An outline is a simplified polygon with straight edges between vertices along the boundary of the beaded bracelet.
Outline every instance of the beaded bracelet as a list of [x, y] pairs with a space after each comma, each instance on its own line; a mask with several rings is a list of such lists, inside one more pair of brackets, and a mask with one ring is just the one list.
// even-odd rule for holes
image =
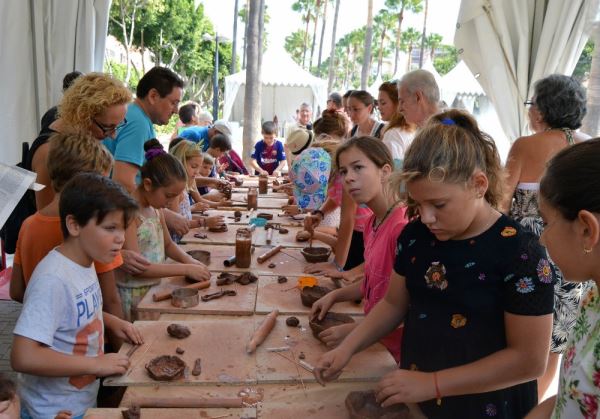
[[442, 397], [439, 389], [437, 376], [437, 372], [434, 372], [433, 375], [435, 388], [436, 394], [436, 402], [438, 406], [440, 406], [442, 402]]

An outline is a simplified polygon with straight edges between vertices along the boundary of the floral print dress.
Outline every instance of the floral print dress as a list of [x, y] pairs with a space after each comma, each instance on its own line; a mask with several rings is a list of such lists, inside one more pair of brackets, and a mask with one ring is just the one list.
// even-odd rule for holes
[[331, 169], [331, 157], [323, 148], [318, 147], [306, 149], [297, 156], [292, 163], [291, 172], [291, 177], [294, 187], [294, 195], [300, 208], [313, 210], [321, 207], [327, 198], [327, 190], [329, 177]]
[[[419, 219], [410, 222], [403, 230], [398, 241], [394, 271], [405, 278], [410, 303], [406, 314], [400, 368], [430, 372], [468, 364], [506, 348], [506, 340], [504, 318], [505, 313], [526, 316], [549, 315], [553, 310], [553, 285], [556, 277], [544, 250], [535, 235], [522, 229], [516, 222], [503, 215], [487, 231], [470, 239], [439, 241]], [[434, 399], [419, 404], [425, 416], [431, 418], [523, 418], [537, 403], [537, 385], [535, 379], [527, 382], [502, 389], [478, 394], [443, 397], [439, 406]]]
[[559, 389], [552, 418], [556, 419], [563, 418], [567, 419], [579, 417], [590, 419], [598, 417], [598, 407], [600, 403], [600, 298], [596, 285], [590, 281], [586, 294], [582, 298], [580, 310], [567, 345], [562, 363], [559, 384]]

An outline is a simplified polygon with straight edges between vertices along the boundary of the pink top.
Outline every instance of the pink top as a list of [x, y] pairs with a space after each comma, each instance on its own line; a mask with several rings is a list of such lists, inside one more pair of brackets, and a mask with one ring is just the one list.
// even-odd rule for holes
[[[364, 232], [365, 226], [369, 220], [373, 213], [368, 207], [362, 207], [359, 205], [355, 212], [354, 231]], [[330, 187], [327, 192], [328, 197], [332, 199], [337, 205], [339, 207], [341, 206], [343, 189], [342, 180], [340, 176], [336, 175], [335, 179]]]
[[[384, 296], [387, 290], [395, 259], [395, 252], [399, 235], [408, 222], [406, 215], [406, 206], [397, 206], [377, 229], [372, 229], [375, 218], [374, 214], [369, 218], [364, 230], [364, 279], [360, 288], [364, 299], [364, 310], [366, 315]], [[400, 327], [382, 339], [381, 343], [385, 345], [397, 361], [399, 361], [402, 330]]]

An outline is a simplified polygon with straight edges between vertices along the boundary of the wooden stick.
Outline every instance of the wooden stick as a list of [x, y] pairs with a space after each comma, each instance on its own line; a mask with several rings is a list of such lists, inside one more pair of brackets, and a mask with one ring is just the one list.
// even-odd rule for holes
[[291, 349], [292, 359], [294, 362], [298, 376], [299, 379], [303, 387], [303, 392], [304, 390], [305, 397], [307, 397], [306, 391], [306, 387], [299, 370], [298, 364], [299, 365], [296, 361], [295, 355], [293, 349]]
[[[165, 300], [170, 299], [172, 294], [173, 290], [168, 290], [159, 292], [153, 294], [153, 302], [157, 302]], [[179, 288], [199, 289], [197, 290], [204, 289], [210, 287], [211, 282], [210, 280], [206, 280], [191, 284]]]
[[243, 407], [243, 399], [240, 397], [232, 397], [228, 398], [222, 397], [213, 397], [179, 396], [168, 397], [146, 396], [135, 396], [130, 399], [130, 405], [136, 405], [145, 408], [238, 408]]
[[246, 351], [248, 354], [252, 354], [260, 344], [262, 344], [274, 327], [277, 320], [277, 316], [279, 313], [278, 308], [269, 313], [258, 328], [254, 333], [251, 339], [247, 344]]
[[261, 264], [263, 263], [278, 253], [283, 249], [283, 245], [279, 245], [265, 253], [257, 257], [257, 262]]
[[[282, 354], [281, 352], [272, 352], [282, 357], [290, 362], [295, 363], [296, 363], [296, 362]], [[302, 363], [297, 363], [298, 367], [299, 366], [308, 371], [312, 373], [312, 370], [307, 367], [306, 366], [301, 364]]]

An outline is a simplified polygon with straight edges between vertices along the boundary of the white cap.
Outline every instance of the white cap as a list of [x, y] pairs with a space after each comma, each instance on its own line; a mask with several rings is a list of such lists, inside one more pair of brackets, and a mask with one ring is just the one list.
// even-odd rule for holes
[[213, 126], [216, 130], [230, 138], [232, 137], [232, 130], [230, 125], [227, 121], [223, 120], [218, 120], [214, 122]]

